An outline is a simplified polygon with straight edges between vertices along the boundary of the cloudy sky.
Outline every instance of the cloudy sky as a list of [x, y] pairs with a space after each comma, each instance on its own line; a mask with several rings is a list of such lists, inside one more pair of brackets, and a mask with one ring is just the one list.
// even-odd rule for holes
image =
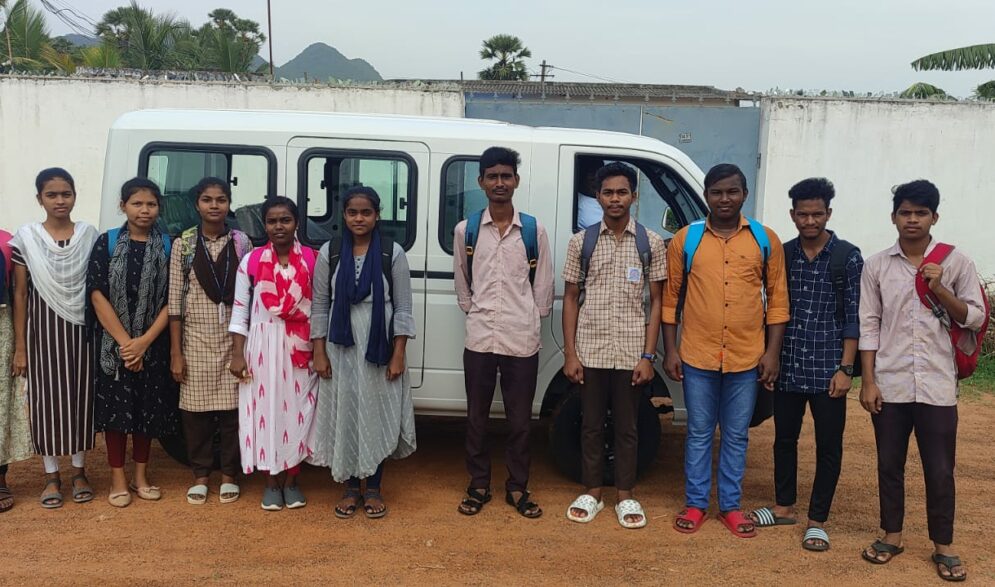
[[[958, 72], [913, 72], [909, 64], [914, 58], [940, 50], [995, 41], [995, 2], [984, 0], [837, 0], [814, 2], [806, 0], [615, 0], [504, 0], [497, 2], [458, 0], [388, 1], [272, 0], [274, 61], [282, 64], [313, 42], [326, 42], [350, 57], [363, 57], [386, 78], [443, 78], [474, 77], [482, 65], [477, 53], [482, 39], [501, 32], [519, 36], [532, 51], [531, 69], [544, 59], [555, 66], [602, 78], [636, 83], [697, 84], [762, 91], [774, 88], [848, 90], [861, 92], [898, 91], [917, 81], [930, 82], [957, 96], [967, 96], [980, 83], [995, 78], [995, 70]], [[266, 0], [138, 0], [155, 11], [169, 11], [198, 25], [214, 7], [227, 7], [266, 26]], [[95, 20], [126, 0], [50, 0], [53, 4], [73, 7]], [[556, 81], [598, 81], [591, 77], [555, 70]], [[56, 35], [70, 31], [51, 14], [49, 24]]]

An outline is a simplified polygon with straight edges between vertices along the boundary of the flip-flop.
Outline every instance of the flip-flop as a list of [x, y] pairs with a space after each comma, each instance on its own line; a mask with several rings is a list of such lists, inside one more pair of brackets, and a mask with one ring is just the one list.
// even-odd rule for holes
[[[688, 507], [678, 514], [674, 522], [674, 529], [681, 533], [690, 534], [697, 532], [707, 519], [708, 515], [706, 511], [695, 507]], [[681, 527], [677, 522], [684, 521], [694, 524], [689, 528]]]
[[[570, 505], [567, 510], [566, 515], [568, 520], [579, 523], [590, 523], [605, 506], [603, 500], [599, 500], [588, 494], [584, 494], [577, 497]], [[583, 510], [587, 514], [582, 517], [572, 513], [573, 509]]]
[[[637, 529], [645, 527], [648, 522], [647, 517], [644, 512], [640, 503], [634, 499], [627, 499], [618, 503], [615, 507], [618, 522], [623, 528], [630, 529]], [[634, 522], [626, 521], [626, 516], [640, 516], [641, 520]]]
[[[823, 552], [830, 550], [830, 543], [828, 535], [823, 528], [815, 527], [809, 527], [806, 531], [802, 543], [802, 547], [807, 550], [817, 552]], [[812, 542], [817, 540], [822, 541], [821, 543]]]
[[222, 483], [219, 490], [219, 499], [220, 503], [225, 504], [233, 503], [239, 499], [240, 495], [240, 486], [234, 483]]
[[48, 492], [41, 495], [40, 500], [41, 506], [46, 509], [54, 509], [61, 508], [64, 502], [64, 498], [61, 489], [61, 479], [47, 479], [43, 490], [51, 485], [56, 487], [55, 491]]
[[342, 499], [350, 498], [355, 499], [355, 503], [346, 507], [346, 509], [341, 509], [337, 504], [334, 508], [334, 513], [337, 518], [344, 519], [351, 519], [363, 502], [360, 492], [356, 489], [347, 489], [343, 495]]
[[[93, 500], [95, 496], [92, 488], [84, 472], [71, 477], [73, 501], [80, 504], [89, 502]], [[83, 481], [83, 485], [77, 488], [75, 483], [79, 480]]]
[[186, 497], [187, 502], [192, 505], [202, 505], [206, 502], [209, 489], [206, 484], [197, 484], [190, 487], [187, 492]]
[[[364, 504], [363, 507], [367, 518], [372, 519], [377, 519], [382, 518], [387, 515], [388, 509], [379, 490], [373, 490], [367, 489], [364, 494], [363, 499]], [[370, 499], [380, 499], [382, 506], [380, 510], [375, 510], [372, 505], [368, 504]]]
[[[873, 564], [881, 565], [889, 563], [897, 556], [904, 552], [904, 547], [892, 545], [879, 540], [877, 540], [869, 546], [875, 551], [875, 556], [869, 556], [866, 549], [862, 550], [861, 555], [865, 560]], [[882, 554], [888, 554], [889, 556], [884, 562], [876, 557]]]
[[[743, 515], [742, 511], [736, 510], [720, 513], [718, 517], [731, 533], [740, 538], [751, 538], [756, 536], [756, 526], [754, 522]], [[749, 525], [754, 527], [751, 531], [743, 531], [738, 528], [744, 525]]]
[[785, 525], [794, 525], [798, 522], [795, 518], [777, 516], [771, 507], [764, 507], [753, 510], [747, 517], [753, 522], [756, 527], [769, 527]]
[[[959, 582], [966, 580], [967, 575], [966, 570], [963, 575], [955, 576], [951, 573], [953, 568], [959, 566], [963, 567], [963, 563], [958, 556], [951, 556], [934, 553], [931, 558], [936, 566], [937, 575], [942, 579], [946, 581]], [[950, 575], [943, 575], [940, 568], [944, 566]]]

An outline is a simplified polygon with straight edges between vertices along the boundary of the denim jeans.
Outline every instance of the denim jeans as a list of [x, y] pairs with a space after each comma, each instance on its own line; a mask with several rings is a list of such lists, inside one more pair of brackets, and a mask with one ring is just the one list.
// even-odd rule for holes
[[757, 369], [735, 373], [727, 373], [697, 369], [685, 363], [683, 367], [683, 388], [688, 420], [685, 451], [686, 505], [704, 510], [708, 508], [711, 488], [712, 452], [714, 434], [717, 424], [721, 431], [718, 471], [718, 497], [720, 512], [740, 510], [741, 486], [745, 470], [749, 426], [753, 412], [758, 388]]

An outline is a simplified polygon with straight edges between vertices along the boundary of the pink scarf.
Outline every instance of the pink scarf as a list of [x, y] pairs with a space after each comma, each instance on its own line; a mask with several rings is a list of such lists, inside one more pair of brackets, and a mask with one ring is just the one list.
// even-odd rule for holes
[[277, 270], [278, 257], [271, 242], [265, 245], [260, 256], [255, 281], [255, 286], [260, 300], [271, 314], [284, 320], [286, 333], [289, 338], [292, 362], [296, 368], [307, 368], [312, 358], [313, 348], [310, 339], [310, 318], [312, 299], [312, 292], [313, 254], [309, 256], [305, 254], [299, 242], [295, 241], [289, 256], [288, 265], [285, 271]]

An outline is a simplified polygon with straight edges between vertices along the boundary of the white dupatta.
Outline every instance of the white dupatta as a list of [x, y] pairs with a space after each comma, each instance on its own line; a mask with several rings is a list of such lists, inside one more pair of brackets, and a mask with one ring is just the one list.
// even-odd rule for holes
[[10, 242], [12, 246], [17, 248], [24, 260], [31, 277], [31, 281], [40, 296], [55, 313], [72, 324], [84, 325], [86, 304], [85, 295], [87, 270], [90, 253], [99, 234], [94, 227], [84, 222], [75, 222], [73, 235], [67, 246], [61, 248], [40, 223], [29, 224], [20, 228]]

